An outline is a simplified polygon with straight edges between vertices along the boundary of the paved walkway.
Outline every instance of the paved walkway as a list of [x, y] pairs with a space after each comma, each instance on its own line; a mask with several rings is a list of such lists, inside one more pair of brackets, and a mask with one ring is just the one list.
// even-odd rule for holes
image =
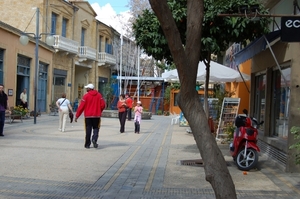
[[[132, 121], [126, 121], [126, 131], [123, 135], [119, 133], [119, 124], [117, 118], [102, 118], [98, 149], [84, 149], [84, 142], [83, 117], [79, 118], [78, 123], [67, 124], [66, 133], [58, 132], [58, 116], [43, 115], [37, 118], [37, 124], [33, 124], [33, 119], [26, 119], [22, 123], [18, 121], [5, 125], [5, 136], [0, 138], [0, 199], [36, 198], [41, 199], [84, 199], [101, 198], [105, 199], [120, 198], [187, 198], [214, 199], [214, 193], [210, 185], [206, 180], [203, 167], [181, 165], [179, 160], [194, 160], [200, 158], [193, 136], [185, 132], [186, 128], [171, 124], [171, 116], [153, 116], [151, 120], [143, 120], [141, 126], [141, 134], [133, 134], [134, 126]], [[290, 174], [282, 172], [270, 163], [265, 157], [261, 155], [259, 170], [252, 171], [245, 175], [235, 166], [229, 154], [227, 145], [220, 145], [235, 184], [238, 198], [248, 199], [252, 198], [292, 199], [300, 197], [300, 174]]]

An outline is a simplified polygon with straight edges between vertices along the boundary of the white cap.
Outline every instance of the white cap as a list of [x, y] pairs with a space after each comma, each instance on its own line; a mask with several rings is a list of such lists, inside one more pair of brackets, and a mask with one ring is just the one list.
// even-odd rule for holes
[[87, 88], [94, 89], [94, 85], [93, 84], [89, 84], [84, 87]]
[[141, 104], [141, 101], [138, 101], [137, 104]]

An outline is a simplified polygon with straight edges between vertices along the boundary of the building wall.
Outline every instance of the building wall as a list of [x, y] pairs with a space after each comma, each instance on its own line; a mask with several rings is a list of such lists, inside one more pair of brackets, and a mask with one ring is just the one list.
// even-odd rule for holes
[[[243, 109], [251, 110], [250, 109], [250, 100], [251, 86], [250, 81], [246, 81], [244, 82], [234, 83], [230, 83], [233, 85], [237, 85], [236, 92], [236, 97], [241, 98], [238, 113], [241, 114], [242, 114]], [[240, 72], [250, 75], [251, 73], [251, 60], [249, 60], [240, 65]]]
[[[78, 85], [89, 83], [93, 83], [97, 90], [99, 85], [99, 78], [109, 82], [113, 69], [117, 75], [119, 63], [118, 59], [115, 65], [98, 67], [98, 41], [100, 34], [104, 34], [110, 43], [113, 44], [113, 54], [120, 60], [120, 33], [110, 27], [103, 24], [104, 32], [98, 27], [95, 12], [87, 1], [43, 0], [25, 0], [23, 1], [13, 0], [7, 1], [0, 1], [0, 8], [1, 18], [0, 20], [22, 31], [29, 32], [36, 32], [36, 9], [31, 8], [38, 7], [40, 12], [39, 33], [50, 33], [51, 29], [51, 23], [52, 13], [57, 14], [56, 35], [62, 35], [62, 20], [67, 18], [66, 38], [78, 42], [80, 47], [81, 41], [81, 32], [82, 28], [86, 29], [84, 46], [95, 52], [95, 57], [84, 60], [79, 60], [78, 52], [75, 54], [71, 52], [56, 49], [52, 56], [53, 60], [49, 66], [48, 71], [49, 78], [47, 84], [47, 93], [50, 97], [49, 104], [55, 101], [59, 97], [59, 93], [66, 92], [69, 99], [73, 102], [78, 96]], [[136, 61], [128, 55], [135, 55], [129, 52], [136, 48], [135, 43], [124, 37], [125, 43], [123, 54], [125, 55], [123, 61], [123, 75], [129, 71], [137, 72], [133, 70], [129, 67], [135, 68]], [[57, 69], [67, 71], [66, 75], [64, 89], [61, 85], [56, 92], [57, 86], [53, 84], [54, 74]], [[47, 60], [40, 56], [41, 61], [48, 64]], [[45, 35], [43, 35], [40, 41], [45, 41]], [[24, 49], [24, 54], [28, 53]], [[32, 53], [29, 57], [33, 57]]]
[[[84, 46], [94, 49], [97, 53], [98, 46], [97, 41], [98, 41], [97, 36], [97, 24], [95, 18], [96, 14], [89, 4], [86, 2], [73, 2], [79, 9], [76, 13], [75, 23], [74, 30], [74, 40], [79, 41], [79, 44], [81, 44], [81, 32], [83, 27], [86, 31], [84, 41]], [[74, 81], [75, 87], [75, 94], [77, 88], [77, 93], [82, 92], [79, 85], [85, 85], [92, 82], [97, 90], [98, 79], [97, 76], [98, 72], [98, 68], [96, 60], [91, 60], [89, 59], [85, 61], [81, 61], [77, 59], [75, 61], [75, 83]], [[79, 94], [78, 99], [81, 99]], [[84, 89], [84, 93], [85, 91], [87, 89]]]
[[[289, 116], [289, 129], [293, 126], [300, 126], [299, 123], [300, 113], [299, 109], [300, 105], [299, 95], [300, 89], [299, 87], [300, 83], [300, 43], [290, 43], [290, 54], [292, 58], [291, 63], [291, 87], [290, 85], [291, 93], [290, 97]], [[295, 163], [295, 155], [300, 152], [299, 151], [293, 150], [288, 150], [288, 158], [287, 171], [291, 171], [291, 172], [295, 171], [300, 172], [300, 165], [296, 166]], [[289, 146], [296, 143], [296, 140], [295, 140], [293, 135], [289, 132], [288, 139], [288, 146]]]
[[66, 2], [67, 1], [59, 0], [44, 0], [46, 6], [42, 7], [42, 11], [41, 12], [45, 19], [45, 22], [43, 26], [43, 31], [48, 33], [51, 29], [51, 21], [52, 13], [58, 14], [57, 15], [57, 19], [56, 34], [61, 35], [62, 31], [62, 22], [63, 18], [67, 19], [68, 21], [66, 31], [66, 37], [72, 39], [74, 39], [74, 28], [73, 24], [75, 24], [76, 13], [77, 8], [71, 4]]
[[[1, 21], [8, 24], [12, 25], [16, 28], [22, 31], [27, 32], [35, 32], [36, 24], [36, 19], [35, 15], [36, 9], [35, 11], [34, 7], [44, 8], [42, 7], [44, 0], [33, 0], [35, 1], [29, 0], [18, 1], [16, 0], [12, 0], [8, 1], [0, 1], [0, 5]], [[40, 32], [42, 32], [42, 26], [40, 26]], [[39, 23], [42, 24], [42, 22]]]
[[[17, 93], [17, 61], [18, 55], [21, 55], [30, 58], [30, 87], [26, 89], [30, 92], [28, 92], [28, 104], [30, 109], [33, 110], [34, 104], [34, 94], [35, 88], [34, 83], [35, 83], [34, 79], [35, 75], [35, 44], [31, 41], [24, 47], [19, 41], [20, 34], [12, 32], [9, 28], [0, 26], [0, 48], [5, 49], [4, 56], [4, 65], [3, 69], [4, 73], [4, 78], [5, 92], [7, 92], [7, 89], [13, 89], [13, 96], [9, 96], [9, 102], [10, 106], [15, 106], [18, 99], [21, 93]], [[44, 44], [40, 44], [39, 49], [39, 61], [48, 64], [50, 67], [52, 64], [53, 51]], [[49, 102], [51, 101], [51, 90], [50, 83], [52, 83], [52, 79], [50, 75], [48, 79], [49, 84], [47, 86], [47, 97], [46, 101]], [[48, 73], [50, 73], [51, 69], [50, 70], [48, 66]]]

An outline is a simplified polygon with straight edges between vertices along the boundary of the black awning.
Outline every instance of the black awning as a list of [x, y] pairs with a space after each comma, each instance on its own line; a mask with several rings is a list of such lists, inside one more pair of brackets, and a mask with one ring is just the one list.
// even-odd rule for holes
[[[264, 37], [264, 36], [261, 37], [255, 40], [248, 45], [243, 49], [235, 54], [234, 55], [234, 60], [235, 66], [237, 66], [242, 63], [253, 57], [260, 52], [266, 49], [267, 43]], [[280, 30], [276, 30], [276, 31], [271, 32], [266, 35], [265, 36], [269, 43], [280, 37]]]

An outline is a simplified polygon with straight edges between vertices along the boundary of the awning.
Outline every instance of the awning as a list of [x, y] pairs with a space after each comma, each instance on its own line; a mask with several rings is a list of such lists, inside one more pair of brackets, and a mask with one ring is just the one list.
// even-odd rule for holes
[[[255, 40], [248, 45], [243, 49], [235, 54], [234, 55], [234, 60], [235, 66], [237, 66], [242, 63], [253, 57], [260, 52], [266, 49], [267, 45], [267, 43], [264, 37], [264, 36], [261, 37]], [[269, 43], [280, 37], [280, 30], [279, 30], [268, 33], [266, 36], [265, 34], [265, 36]]]
[[[236, 70], [233, 69], [226, 66], [213, 61], [211, 61], [210, 64], [210, 74], [209, 81], [210, 83], [227, 82], [241, 82], [250, 80], [250, 76], [246, 74], [241, 73], [241, 74]], [[202, 61], [198, 63], [197, 77], [196, 81], [199, 82], [205, 82], [206, 80], [206, 73], [207, 73], [206, 69], [206, 65]], [[170, 82], [179, 81], [179, 77], [178, 74], [177, 69], [174, 69], [169, 71], [162, 73], [162, 78], [166, 80], [164, 81]]]

